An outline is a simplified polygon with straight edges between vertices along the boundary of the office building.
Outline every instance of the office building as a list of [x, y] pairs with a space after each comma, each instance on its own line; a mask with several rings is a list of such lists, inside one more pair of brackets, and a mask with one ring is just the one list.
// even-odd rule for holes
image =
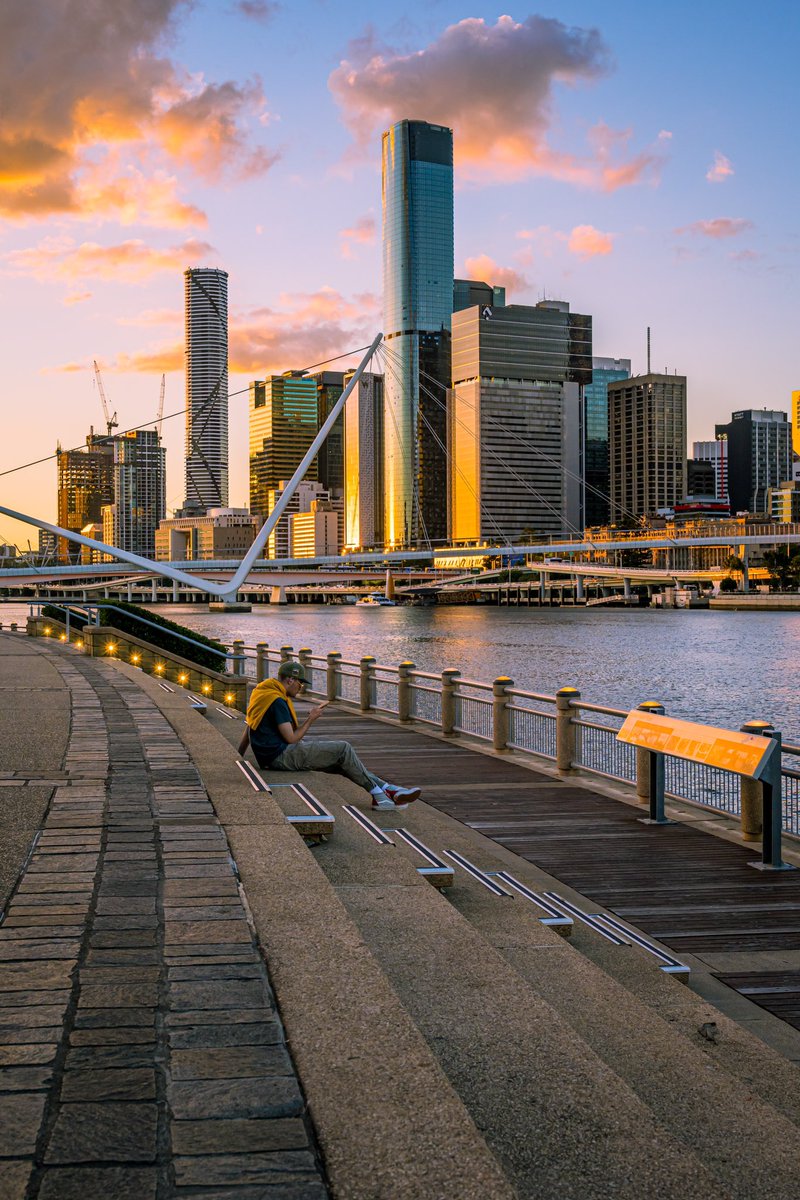
[[[250, 511], [264, 519], [270, 514], [269, 494], [291, 478], [311, 445], [318, 430], [318, 388], [316, 379], [294, 372], [287, 373], [250, 384], [249, 407], [249, 454]], [[318, 473], [318, 461], [316, 456], [306, 473], [306, 479], [316, 480]]]
[[703, 461], [711, 464], [714, 470], [714, 494], [719, 501], [726, 501], [728, 497], [728, 443], [724, 436], [711, 441], [694, 441], [693, 446], [693, 458], [696, 462]]
[[[382, 548], [384, 539], [383, 490], [383, 451], [384, 379], [381, 375], [364, 372], [346, 404], [344, 414], [344, 548], [351, 551]], [[349, 374], [345, 379], [345, 386], [349, 381]]]
[[796, 480], [786, 480], [777, 487], [770, 488], [768, 495], [768, 513], [774, 521], [784, 523], [800, 523], [800, 483]]
[[[75, 450], [62, 451], [60, 444], [56, 451], [57, 471], [57, 522], [60, 527], [78, 533], [87, 525], [100, 522], [102, 506], [112, 502], [114, 497], [114, 449], [112, 439], [96, 436], [92, 430], [86, 439], [86, 446]], [[66, 565], [80, 561], [80, 547], [64, 538], [58, 538], [58, 563]]]
[[592, 360], [592, 379], [585, 389], [585, 445], [584, 456], [585, 478], [585, 525], [590, 526], [606, 525], [610, 522], [609, 475], [609, 434], [607, 389], [609, 383], [629, 378], [631, 373], [631, 360], [595, 356]]
[[[495, 307], [504, 307], [506, 302], [506, 293], [504, 287], [494, 286], [483, 281], [455, 279], [453, 290], [453, 313], [476, 305], [485, 310], [491, 310]], [[483, 313], [488, 317], [489, 313]]]
[[46, 530], [38, 529], [38, 540], [37, 557], [41, 565], [51, 565], [55, 562], [58, 549], [58, 538], [56, 534]]
[[212, 508], [202, 515], [178, 515], [161, 521], [156, 534], [156, 561], [176, 561], [231, 560], [243, 558], [254, 541], [260, 523], [258, 518], [242, 508]]
[[686, 491], [686, 377], [652, 373], [608, 384], [611, 524], [628, 524], [664, 509], [672, 509], [684, 499]]
[[592, 379], [592, 317], [570, 313], [567, 303], [546, 301], [532, 307], [512, 305], [495, 310], [492, 320], [484, 318], [478, 306], [453, 314], [453, 385], [449, 403], [450, 492], [449, 519], [451, 540], [457, 543], [496, 543], [580, 531], [583, 526], [582, 468], [582, 390]]
[[[341, 412], [318, 452], [316, 477], [331, 493], [342, 497], [344, 486], [344, 414]], [[344, 390], [344, 373], [334, 371], [325, 371], [311, 374], [308, 378], [314, 380], [317, 388], [317, 425], [320, 429]]]
[[451, 129], [419, 121], [402, 120], [390, 128], [382, 138], [383, 277], [386, 370], [384, 440], [385, 544], [392, 548], [442, 542], [447, 537], [446, 396], [450, 378], [450, 334], [454, 281], [453, 213], [453, 146]]
[[733, 412], [730, 423], [716, 426], [716, 436], [727, 438], [728, 458], [728, 483], [732, 513], [746, 512], [765, 513], [769, 511], [768, 491], [792, 479], [793, 466], [791, 425], [785, 412], [764, 409]]
[[338, 555], [340, 546], [339, 537], [339, 515], [330, 502], [316, 500], [311, 503], [310, 511], [291, 514], [288, 520], [290, 557], [297, 558]]
[[687, 464], [686, 487], [686, 498], [699, 499], [717, 501], [716, 490], [716, 473], [714, 464], [706, 459], [688, 459]]
[[166, 453], [156, 430], [134, 430], [114, 438], [114, 469], [113, 546], [152, 559], [155, 553], [155, 538], [159, 522], [165, 517], [166, 475]]
[[800, 456], [800, 390], [794, 390], [792, 393], [791, 408], [792, 430], [792, 442], [794, 454]]
[[202, 513], [210, 507], [226, 507], [229, 499], [228, 430], [228, 275], [226, 271], [210, 268], [190, 268], [184, 272], [185, 288], [186, 442], [185, 476], [186, 505]]
[[[271, 559], [291, 558], [290, 515], [311, 512], [315, 503], [325, 504], [328, 510], [336, 512], [340, 529], [343, 524], [343, 501], [339, 498], [334, 498], [328, 489], [323, 488], [320, 482], [313, 480], [302, 480], [292, 495], [283, 514], [270, 534], [267, 545], [267, 552]], [[289, 481], [280, 480], [278, 488], [269, 490], [267, 498], [268, 509], [270, 513], [282, 497]], [[341, 542], [337, 532], [337, 542], [340, 550]]]

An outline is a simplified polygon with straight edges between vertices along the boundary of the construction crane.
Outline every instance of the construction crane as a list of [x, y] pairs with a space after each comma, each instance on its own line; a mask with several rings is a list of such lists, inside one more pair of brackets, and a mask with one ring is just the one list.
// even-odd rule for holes
[[163, 415], [165, 392], [165, 374], [162, 374], [162, 378], [160, 388], [160, 396], [157, 417], [157, 431], [159, 439], [161, 439]]
[[101, 400], [107, 427], [107, 435], [111, 438], [113, 429], [118, 427], [117, 415], [116, 411], [110, 415], [101, 377], [100, 370], [96, 360], [93, 360], [94, 371], [97, 386]]

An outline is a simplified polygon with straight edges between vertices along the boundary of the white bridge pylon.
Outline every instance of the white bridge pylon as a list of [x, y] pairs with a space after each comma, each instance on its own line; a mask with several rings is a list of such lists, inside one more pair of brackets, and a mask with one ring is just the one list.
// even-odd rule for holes
[[356, 369], [352, 378], [328, 415], [279, 500], [270, 514], [241, 563], [229, 581], [215, 583], [192, 572], [182, 570], [168, 563], [160, 563], [71, 531], [43, 520], [0, 505], [0, 513], [122, 561], [226, 600], [235, 600], [238, 589], [245, 580], [317, 453], [383, 339], [383, 333], [378, 333]]

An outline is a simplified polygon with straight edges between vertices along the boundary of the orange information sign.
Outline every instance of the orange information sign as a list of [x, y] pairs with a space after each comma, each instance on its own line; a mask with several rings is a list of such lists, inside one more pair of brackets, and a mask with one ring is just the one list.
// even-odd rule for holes
[[638, 747], [713, 766], [753, 778], [760, 778], [767, 763], [777, 744], [773, 739], [716, 728], [633, 709], [629, 714], [618, 734], [618, 740]]

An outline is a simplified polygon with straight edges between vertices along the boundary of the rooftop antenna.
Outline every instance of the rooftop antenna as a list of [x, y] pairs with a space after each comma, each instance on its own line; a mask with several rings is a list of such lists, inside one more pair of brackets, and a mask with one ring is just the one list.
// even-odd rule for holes
[[647, 328], [647, 373], [649, 376], [651, 369], [651, 331], [649, 325]]

